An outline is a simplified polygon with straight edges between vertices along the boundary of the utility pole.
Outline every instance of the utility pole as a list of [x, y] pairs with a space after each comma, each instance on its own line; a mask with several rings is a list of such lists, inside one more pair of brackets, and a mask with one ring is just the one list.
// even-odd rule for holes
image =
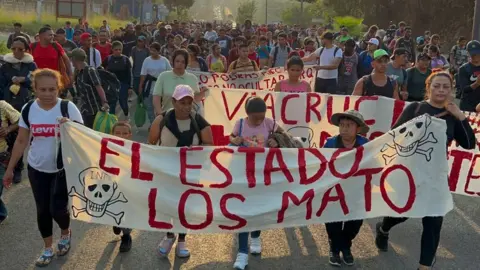
[[268, 0], [265, 0], [265, 24], [268, 25]]
[[300, 20], [300, 25], [304, 26], [303, 25], [304, 13], [304, 0], [301, 0], [301, 8], [300, 6], [301, 10], [301, 15], [299, 19], [300, 19], [299, 22]]
[[473, 23], [472, 36], [474, 40], [480, 40], [480, 0], [475, 0], [475, 5]]

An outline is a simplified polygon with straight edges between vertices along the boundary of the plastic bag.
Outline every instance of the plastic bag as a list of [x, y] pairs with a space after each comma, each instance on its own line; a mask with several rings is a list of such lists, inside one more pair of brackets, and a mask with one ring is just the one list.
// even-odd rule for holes
[[146, 122], [146, 116], [147, 114], [145, 106], [142, 98], [139, 98], [138, 101], [134, 117], [135, 121], [135, 125], [138, 127], [143, 127]]
[[93, 126], [93, 129], [96, 131], [102, 132], [107, 134], [111, 134], [112, 130], [114, 124], [118, 122], [118, 120], [117, 116], [113, 114], [109, 114], [108, 112], [99, 111], [96, 115]]

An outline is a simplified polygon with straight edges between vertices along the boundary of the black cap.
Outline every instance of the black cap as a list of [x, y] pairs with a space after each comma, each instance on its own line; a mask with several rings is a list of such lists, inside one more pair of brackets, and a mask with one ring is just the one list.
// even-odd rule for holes
[[334, 38], [334, 34], [330, 32], [327, 32], [323, 33], [321, 37], [322, 39], [333, 40]]
[[429, 53], [421, 53], [417, 55], [417, 61], [423, 60], [427, 60], [430, 61], [431, 59], [431, 57], [427, 54]]
[[62, 28], [60, 28], [56, 30], [56, 34], [66, 34], [66, 31]]

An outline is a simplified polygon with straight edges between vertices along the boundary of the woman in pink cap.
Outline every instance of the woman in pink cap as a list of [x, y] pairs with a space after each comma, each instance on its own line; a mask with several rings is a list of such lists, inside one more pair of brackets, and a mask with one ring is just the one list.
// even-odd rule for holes
[[[157, 116], [150, 129], [148, 142], [153, 145], [157, 145], [169, 147], [187, 147], [201, 145], [213, 145], [213, 137], [210, 125], [200, 114], [192, 112], [194, 101], [194, 91], [189, 85], [177, 85], [172, 95], [172, 100], [173, 108]], [[158, 251], [161, 256], [167, 257], [173, 246], [176, 240], [176, 235], [173, 233], [168, 233], [158, 246]], [[190, 257], [190, 253], [186, 246], [185, 241], [186, 234], [178, 234], [178, 243], [176, 247], [176, 255], [180, 258]]]

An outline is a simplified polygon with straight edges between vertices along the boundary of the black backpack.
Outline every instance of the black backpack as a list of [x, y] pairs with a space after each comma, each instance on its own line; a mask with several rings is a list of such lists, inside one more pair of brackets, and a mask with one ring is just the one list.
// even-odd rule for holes
[[102, 87], [104, 91], [108, 102], [111, 103], [118, 101], [119, 97], [119, 91], [121, 86], [120, 82], [114, 73], [108, 71], [101, 67], [100, 66], [97, 70], [101, 83]]
[[[202, 117], [198, 114], [196, 114], [192, 117], [190, 114], [191, 126], [193, 126], [193, 130], [189, 130], [190, 134], [192, 139], [191, 139], [193, 142], [193, 135], [196, 134], [197, 136], [199, 141], [199, 145], [203, 144], [202, 143], [201, 136], [201, 131], [199, 128], [197, 121], [198, 117]], [[170, 110], [161, 114], [163, 118], [160, 122], [159, 127], [160, 125], [160, 135], [162, 130], [166, 125], [168, 129], [168, 127], [170, 124], [170, 118], [175, 115], [173, 115], [174, 111], [173, 109]], [[182, 141], [182, 138], [181, 134], [177, 131], [172, 130], [169, 128], [170, 132], [176, 137], [178, 141], [177, 143], [177, 147], [188, 146], [192, 146], [188, 142]]]

